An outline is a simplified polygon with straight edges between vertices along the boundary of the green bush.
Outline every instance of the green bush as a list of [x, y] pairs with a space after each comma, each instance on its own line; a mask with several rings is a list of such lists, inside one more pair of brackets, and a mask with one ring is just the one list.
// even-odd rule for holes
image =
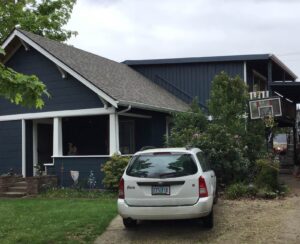
[[101, 171], [104, 172], [104, 177], [103, 181], [102, 181], [105, 187], [106, 188], [110, 190], [117, 190], [119, 186], [119, 182], [129, 161], [130, 157], [126, 156], [123, 156], [115, 154], [109, 159], [111, 160], [108, 161], [102, 166]]
[[248, 186], [242, 183], [235, 183], [231, 185], [225, 190], [225, 194], [226, 198], [231, 199], [236, 199], [241, 198], [246, 196], [248, 191]]
[[278, 191], [279, 189], [279, 183], [278, 179], [279, 171], [279, 162], [270, 156], [269, 158], [260, 159], [256, 161], [257, 169], [258, 167], [258, 172], [255, 180], [255, 184], [258, 188], [262, 189], [264, 188], [268, 191]]

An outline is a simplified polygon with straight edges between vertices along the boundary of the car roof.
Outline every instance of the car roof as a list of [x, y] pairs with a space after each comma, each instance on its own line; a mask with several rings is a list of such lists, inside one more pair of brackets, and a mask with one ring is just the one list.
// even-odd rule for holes
[[192, 148], [190, 149], [182, 147], [178, 147], [176, 148], [161, 148], [149, 149], [141, 151], [136, 152], [135, 155], [147, 154], [152, 153], [168, 152], [172, 152], [187, 153], [195, 153], [202, 150], [196, 148]]

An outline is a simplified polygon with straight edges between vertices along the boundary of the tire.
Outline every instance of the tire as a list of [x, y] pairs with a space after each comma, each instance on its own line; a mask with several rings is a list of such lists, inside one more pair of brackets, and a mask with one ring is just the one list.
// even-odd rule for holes
[[214, 218], [213, 209], [212, 209], [209, 215], [203, 218], [203, 226], [208, 229], [212, 229], [214, 226]]
[[213, 201], [213, 204], [217, 204], [218, 202], [218, 187], [216, 187], [216, 190]]
[[127, 228], [132, 228], [136, 227], [137, 223], [137, 220], [134, 220], [130, 218], [123, 218], [123, 223], [126, 229]]

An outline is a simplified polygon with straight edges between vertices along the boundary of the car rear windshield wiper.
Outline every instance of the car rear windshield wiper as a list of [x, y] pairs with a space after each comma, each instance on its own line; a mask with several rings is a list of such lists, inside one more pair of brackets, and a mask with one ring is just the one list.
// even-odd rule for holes
[[159, 178], [162, 178], [175, 177], [183, 176], [188, 175], [186, 173], [182, 172], [170, 172], [172, 173], [167, 173], [161, 174], [160, 173]]

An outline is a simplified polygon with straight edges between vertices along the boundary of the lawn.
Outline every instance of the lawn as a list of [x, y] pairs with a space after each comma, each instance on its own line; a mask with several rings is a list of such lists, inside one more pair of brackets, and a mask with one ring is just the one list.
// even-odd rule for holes
[[24, 199], [0, 199], [0, 236], [1, 244], [8, 243], [92, 243], [106, 228], [110, 222], [117, 214], [116, 207], [116, 198], [109, 196], [103, 196], [95, 199], [85, 199], [79, 198], [75, 199], [55, 199], [42, 197], [38, 198]]

